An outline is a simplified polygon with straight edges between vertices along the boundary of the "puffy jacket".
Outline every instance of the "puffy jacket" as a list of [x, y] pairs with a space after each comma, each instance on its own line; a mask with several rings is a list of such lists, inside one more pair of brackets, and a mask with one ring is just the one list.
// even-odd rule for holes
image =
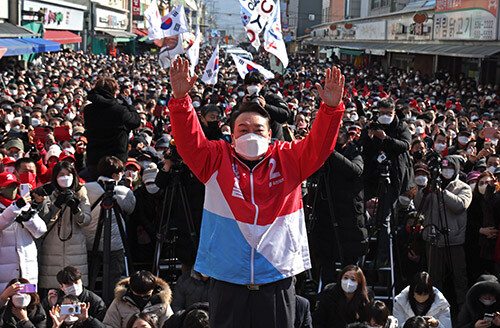
[[251, 170], [238, 157], [229, 143], [225, 141], [209, 141], [204, 136], [190, 98], [187, 96], [182, 99], [170, 99], [169, 104], [173, 133], [179, 154], [197, 177], [206, 186], [204, 209], [198, 253], [194, 270], [219, 280], [237, 284], [265, 284], [293, 276], [311, 267], [301, 194], [301, 183], [321, 166], [334, 148], [344, 107], [330, 108], [322, 104], [310, 134], [304, 139], [291, 142], [277, 141], [269, 147], [263, 159]]
[[[434, 301], [425, 316], [431, 316], [440, 322], [438, 328], [452, 328], [450, 312], [450, 305], [444, 296], [437, 288], [433, 287], [435, 297]], [[399, 294], [395, 298], [393, 314], [397, 319], [401, 327], [403, 326], [408, 319], [415, 316], [410, 304], [409, 297], [409, 285]]]
[[156, 327], [162, 327], [165, 322], [173, 313], [170, 304], [172, 297], [172, 293], [168, 284], [160, 278], [156, 278], [156, 284], [153, 295], [141, 312], [138, 307], [129, 295], [129, 278], [125, 278], [119, 282], [115, 288], [115, 297], [107, 311], [103, 322], [105, 326], [116, 328], [126, 328], [128, 322], [133, 315], [140, 312], [146, 313], [150, 315], [156, 323]]
[[47, 319], [47, 315], [41, 304], [38, 304], [32, 311], [28, 312], [28, 317], [29, 321], [21, 322], [11, 311], [11, 306], [10, 304], [6, 306], [0, 307], [0, 327], [5, 328], [46, 328]]
[[[500, 312], [500, 284], [497, 278], [491, 275], [481, 275], [477, 283], [472, 286], [467, 293], [466, 298], [466, 302], [462, 307], [461, 311], [459, 314], [456, 327], [461, 328], [473, 328], [478, 320], [482, 320], [485, 313], [495, 313]], [[490, 306], [486, 306], [479, 301], [481, 295], [486, 293], [494, 295], [497, 301]]]
[[38, 284], [38, 272], [37, 249], [34, 240], [40, 238], [47, 230], [45, 222], [40, 218], [38, 214], [33, 215], [30, 219], [22, 224], [18, 223], [15, 219], [22, 211], [30, 207], [28, 206], [22, 209], [18, 208], [14, 202], [6, 208], [2, 203], [0, 207], [1, 212], [0, 217], [0, 291], [2, 293], [10, 279], [22, 277], [27, 279], [33, 284]]
[[85, 135], [88, 140], [87, 150], [88, 164], [92, 165], [96, 165], [101, 157], [114, 155], [125, 163], [127, 159], [128, 135], [130, 131], [140, 126], [140, 117], [136, 110], [131, 106], [119, 104], [115, 98], [109, 91], [99, 88], [95, 88], [89, 92], [88, 99], [91, 103], [84, 108], [85, 129]]
[[185, 271], [177, 280], [173, 294], [172, 308], [175, 313], [179, 311], [187, 308], [193, 304], [200, 302], [208, 302], [209, 280], [204, 281], [199, 273], [193, 270]]
[[[125, 227], [124, 216], [132, 213], [135, 207], [136, 201], [134, 194], [131, 189], [124, 186], [117, 185], [114, 190], [115, 192], [114, 196], [121, 210], [123, 227]], [[100, 203], [92, 211], [91, 215], [92, 217], [90, 224], [83, 228], [86, 238], [87, 249], [90, 251], [92, 250], [100, 214], [101, 210]], [[93, 206], [104, 192], [104, 190], [99, 183], [99, 181], [109, 181], [113, 182], [115, 180], [102, 176], [98, 178], [98, 182], [90, 182], [85, 185], [88, 192], [88, 196], [91, 206]], [[116, 222], [114, 210], [112, 214], [111, 241], [111, 251], [121, 250], [123, 247], [118, 226]], [[103, 251], [103, 235], [99, 245], [99, 251]]]
[[[85, 186], [82, 186], [79, 190], [75, 192], [75, 196], [79, 201], [79, 211], [76, 215], [72, 215], [70, 209], [66, 208], [60, 219], [56, 222], [64, 205], [60, 209], [55, 206], [54, 203], [60, 193], [57, 188], [43, 203], [40, 210], [40, 214], [47, 224], [49, 230], [55, 223], [55, 225], [46, 236], [42, 244], [40, 252], [40, 275], [39, 284], [41, 288], [60, 288], [56, 278], [57, 273], [63, 268], [67, 266], [73, 266], [82, 272], [82, 279], [83, 285], [88, 285], [88, 270], [87, 251], [85, 245], [85, 238], [82, 228], [90, 223], [90, 205]], [[72, 237], [64, 242], [60, 240], [69, 237], [72, 230]]]

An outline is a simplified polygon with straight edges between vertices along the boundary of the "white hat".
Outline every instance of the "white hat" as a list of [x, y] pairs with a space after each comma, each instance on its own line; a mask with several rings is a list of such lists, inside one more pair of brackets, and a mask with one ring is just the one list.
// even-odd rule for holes
[[48, 161], [51, 157], [55, 157], [59, 158], [60, 155], [62, 151], [60, 147], [56, 144], [50, 146], [45, 156], [45, 160]]

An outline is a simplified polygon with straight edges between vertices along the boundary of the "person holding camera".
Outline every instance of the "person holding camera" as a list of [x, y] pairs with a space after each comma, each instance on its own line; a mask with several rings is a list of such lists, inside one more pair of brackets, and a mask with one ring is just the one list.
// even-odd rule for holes
[[39, 295], [35, 292], [28, 292], [25, 290], [30, 281], [24, 278], [15, 278], [8, 282], [7, 287], [5, 288], [0, 296], [0, 327], [5, 328], [46, 328], [47, 317], [45, 311], [41, 305]]
[[98, 80], [93, 88], [89, 93], [87, 99], [92, 103], [84, 107], [85, 135], [87, 139], [87, 165], [89, 178], [85, 181], [95, 181], [98, 176], [97, 167], [99, 161], [102, 157], [109, 156], [115, 156], [123, 162], [126, 162], [128, 149], [128, 137], [130, 132], [140, 126], [141, 120], [135, 108], [129, 105], [121, 104], [116, 100], [116, 96], [119, 92], [119, 87], [117, 82], [113, 78], [107, 77], [103, 77]]
[[52, 328], [99, 328], [103, 327], [103, 324], [94, 318], [90, 317], [89, 314], [91, 307], [90, 303], [83, 303], [74, 295], [69, 294], [62, 297], [61, 305], [53, 306], [49, 312], [48, 312], [52, 320]]
[[400, 325], [405, 325], [408, 319], [417, 316], [422, 316], [426, 320], [429, 327], [452, 328], [450, 312], [450, 305], [442, 293], [438, 289], [434, 287], [430, 275], [426, 272], [420, 272], [414, 275], [410, 283], [402, 292], [395, 297], [393, 313]]
[[[428, 270], [437, 288], [443, 290], [444, 284], [449, 276], [447, 273], [449, 269], [452, 273], [456, 296], [456, 301], [459, 307], [465, 302], [465, 296], [467, 289], [467, 277], [465, 255], [463, 245], [465, 241], [467, 218], [467, 210], [472, 200], [472, 191], [469, 185], [459, 180], [460, 166], [460, 159], [452, 155], [444, 158], [440, 164], [438, 160], [432, 160], [429, 164], [429, 169], [432, 173], [430, 181], [424, 186], [420, 186], [415, 199], [416, 208], [422, 213], [425, 219], [424, 223], [423, 238], [426, 243], [426, 250], [428, 262]], [[439, 177], [434, 176], [439, 171], [441, 172]]]
[[14, 278], [24, 277], [36, 284], [38, 283], [38, 252], [35, 244], [35, 240], [41, 237], [47, 230], [45, 222], [41, 219], [37, 213], [31, 210], [31, 205], [32, 201], [29, 193], [22, 197], [19, 194], [19, 183], [14, 174], [7, 172], [4, 172], [0, 174], [0, 243], [1, 247], [0, 254], [0, 290], [4, 290], [8, 282]]
[[[53, 190], [49, 195], [44, 197], [42, 202], [39, 206], [39, 213], [47, 224], [48, 230], [40, 249], [40, 287], [48, 289], [60, 287], [56, 277], [61, 267], [73, 266], [82, 272], [82, 280], [84, 285], [88, 285], [88, 278], [87, 255], [85, 245], [85, 237], [82, 228], [90, 223], [90, 205], [85, 187], [80, 184], [78, 175], [74, 167], [71, 163], [64, 161], [54, 165], [51, 185]], [[38, 189], [35, 193], [42, 193]]]
[[[97, 258], [91, 253], [93, 249], [94, 241], [101, 212], [101, 208], [105, 190], [110, 190], [116, 203], [119, 207], [121, 214], [122, 225], [125, 227], [126, 216], [130, 215], [133, 211], [136, 205], [136, 199], [133, 192], [130, 188], [117, 184], [122, 180], [124, 169], [124, 164], [120, 159], [114, 156], [107, 156], [100, 159], [97, 169], [99, 176], [97, 181], [89, 182], [85, 185], [90, 203], [93, 206], [90, 223], [83, 229], [86, 239], [86, 245], [90, 256], [92, 256], [92, 263], [89, 270], [91, 276], [96, 277], [103, 259], [103, 252], [104, 234], [102, 234], [99, 243]], [[125, 265], [124, 248], [116, 218], [114, 211], [112, 213], [111, 240], [110, 267], [109, 295], [113, 295], [113, 288], [120, 279], [122, 274], [125, 270]], [[105, 299], [106, 302], [111, 301]]]
[[288, 107], [288, 104], [277, 94], [270, 92], [268, 93], [265, 87], [265, 78], [262, 73], [255, 71], [250, 71], [245, 76], [244, 81], [244, 85], [246, 92], [241, 102], [236, 105], [232, 112], [237, 112], [242, 103], [255, 102], [261, 105], [268, 113], [271, 119], [272, 139], [284, 140], [282, 124], [286, 123], [292, 115]]
[[466, 301], [459, 314], [456, 326], [458, 328], [481, 328], [500, 327], [500, 284], [496, 276], [484, 274], [480, 276], [478, 280], [467, 292]]

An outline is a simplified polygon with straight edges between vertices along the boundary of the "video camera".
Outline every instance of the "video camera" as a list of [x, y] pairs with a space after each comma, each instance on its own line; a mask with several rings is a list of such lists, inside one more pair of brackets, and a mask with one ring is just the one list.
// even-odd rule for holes
[[441, 154], [435, 150], [431, 149], [426, 155], [424, 159], [427, 163], [429, 170], [431, 174], [431, 180], [434, 179], [434, 180], [438, 178], [441, 172], [442, 158]]
[[183, 165], [182, 159], [177, 150], [177, 149], [174, 138], [170, 142], [170, 147], [166, 150], [163, 153], [164, 159], [168, 159], [172, 161], [173, 166], [172, 164], [171, 170], [174, 172], [179, 171], [182, 169]]

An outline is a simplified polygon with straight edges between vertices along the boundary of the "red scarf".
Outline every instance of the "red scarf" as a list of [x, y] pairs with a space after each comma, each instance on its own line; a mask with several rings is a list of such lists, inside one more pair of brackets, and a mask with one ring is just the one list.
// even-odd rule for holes
[[13, 200], [8, 199], [1, 195], [0, 196], [0, 203], [4, 205], [6, 208], [10, 206], [13, 202], [20, 198], [20, 196], [18, 195], [15, 196], [17, 197]]

